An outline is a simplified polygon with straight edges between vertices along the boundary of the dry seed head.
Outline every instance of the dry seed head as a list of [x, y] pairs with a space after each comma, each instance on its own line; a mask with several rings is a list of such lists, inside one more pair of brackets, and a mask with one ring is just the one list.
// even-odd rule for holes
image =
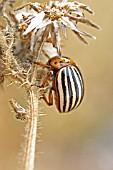
[[[45, 3], [39, 3], [37, 2], [24, 5], [24, 7], [29, 5], [30, 7], [28, 11], [28, 12], [22, 14], [22, 9], [21, 11], [21, 12], [18, 11], [19, 9], [15, 10], [17, 14], [16, 13], [16, 17], [19, 23], [19, 27], [23, 28], [20, 31], [22, 35], [22, 37], [26, 39], [26, 36], [30, 42], [30, 44], [32, 51], [36, 47], [36, 43], [40, 41], [41, 38], [44, 34], [44, 42], [46, 42], [48, 38], [50, 38], [53, 45], [57, 50], [58, 54], [61, 54], [60, 35], [60, 29], [65, 37], [67, 37], [67, 35], [66, 28], [70, 28], [75, 34], [82, 42], [87, 43], [85, 39], [82, 37], [84, 36], [95, 39], [95, 37], [83, 31], [79, 30], [78, 25], [79, 21], [80, 22], [98, 29], [100, 28], [94, 24], [89, 20], [85, 17], [85, 11], [89, 12], [89, 13], [93, 14], [93, 11], [86, 5], [75, 1], [73, 2], [69, 2], [66, 0], [61, 1], [63, 2], [55, 1], [50, 1], [49, 4]], [[23, 8], [21, 7], [19, 8], [21, 9]], [[18, 17], [21, 16], [20, 18]], [[22, 27], [25, 26], [24, 28]]]

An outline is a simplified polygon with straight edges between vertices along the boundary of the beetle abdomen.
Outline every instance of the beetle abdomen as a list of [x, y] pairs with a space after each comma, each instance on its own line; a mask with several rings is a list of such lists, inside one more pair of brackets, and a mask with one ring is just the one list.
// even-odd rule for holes
[[82, 76], [80, 71], [77, 66], [74, 66], [71, 65], [64, 67], [58, 71], [55, 80], [55, 99], [56, 105], [60, 113], [61, 112], [68, 112], [77, 107], [78, 107], [82, 100], [84, 93], [84, 88]]

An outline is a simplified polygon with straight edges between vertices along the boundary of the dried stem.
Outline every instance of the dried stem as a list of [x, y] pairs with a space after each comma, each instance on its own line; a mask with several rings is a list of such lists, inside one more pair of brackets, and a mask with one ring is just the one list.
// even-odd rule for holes
[[27, 131], [25, 147], [25, 152], [23, 161], [23, 165], [22, 170], [33, 170], [34, 168], [35, 153], [37, 132], [38, 115], [38, 91], [37, 93], [35, 89], [32, 89], [30, 92], [29, 103], [30, 109], [29, 107], [30, 120], [27, 125]]
[[[29, 107], [30, 105], [29, 109], [30, 121], [28, 123], [26, 143], [25, 153], [23, 161], [23, 170], [33, 170], [34, 168], [35, 154], [37, 133], [37, 127], [39, 120], [39, 113], [38, 104], [39, 94], [39, 90], [36, 90], [35, 87], [32, 86], [29, 93]], [[33, 69], [31, 81], [31, 84], [34, 84], [37, 76], [37, 65], [33, 65]], [[37, 62], [43, 45], [44, 41], [42, 41], [41, 45], [40, 43], [40, 48], [38, 50], [37, 60], [36, 60]]]

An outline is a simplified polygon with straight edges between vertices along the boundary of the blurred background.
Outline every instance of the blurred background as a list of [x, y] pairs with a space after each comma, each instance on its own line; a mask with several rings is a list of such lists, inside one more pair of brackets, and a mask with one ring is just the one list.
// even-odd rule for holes
[[[39, 170], [100, 170], [113, 170], [113, 30], [112, 26], [113, 14], [113, 1], [109, 0], [105, 1], [101, 0], [98, 1], [82, 0], [80, 2], [84, 3], [90, 6], [96, 14], [94, 16], [87, 13], [87, 18], [89, 18], [95, 23], [99, 25], [102, 29], [101, 31], [96, 30], [87, 26], [82, 26], [81, 28], [86, 31], [97, 37], [96, 41], [88, 39], [89, 45], [85, 45], [77, 39], [71, 31], [68, 31], [68, 40], [64, 40], [63, 42], [65, 46], [63, 49], [63, 54], [71, 57], [80, 67], [84, 78], [85, 86], [85, 97], [80, 107], [68, 114], [59, 114], [55, 107], [56, 106], [48, 107], [43, 101], [41, 104], [42, 111], [48, 114], [40, 119], [43, 123], [43, 128], [38, 132], [42, 134], [40, 138], [42, 141], [38, 143], [37, 152], [36, 169]], [[0, 89], [0, 160], [0, 170], [16, 170], [18, 166], [18, 155], [20, 152], [20, 147], [23, 141], [23, 136], [25, 133], [25, 125], [14, 118], [14, 112], [11, 112], [8, 101], [13, 98], [26, 107], [26, 96], [24, 91], [13, 86], [8, 86], [6, 81], [4, 85], [4, 90]], [[17, 3], [22, 3], [22, 1], [17, 1]]]

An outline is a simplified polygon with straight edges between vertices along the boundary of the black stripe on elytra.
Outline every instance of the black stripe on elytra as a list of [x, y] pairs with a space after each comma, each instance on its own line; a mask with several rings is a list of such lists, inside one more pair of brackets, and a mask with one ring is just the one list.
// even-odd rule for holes
[[[61, 112], [60, 103], [60, 96], [58, 88], [58, 74], [56, 78], [55, 77], [56, 83], [56, 89], [57, 87], [56, 92], [57, 90], [59, 100], [57, 101], [58, 103], [58, 108], [59, 112]], [[56, 100], [57, 100], [57, 99], [56, 98]]]
[[63, 93], [64, 96], [60, 96], [64, 98], [63, 108], [63, 112], [65, 112], [66, 100], [66, 96], [67, 98], [66, 92], [65, 79], [65, 68], [61, 70], [61, 81], [62, 85]]
[[[78, 67], [77, 67], [73, 69], [75, 70], [75, 71], [78, 76], [79, 82], [80, 82], [81, 92], [81, 98], [79, 103], [77, 107], [78, 107], [82, 100], [84, 95], [84, 84], [83, 80], [82, 75]], [[77, 68], [77, 72], [76, 70]]]
[[66, 100], [69, 100], [69, 106], [68, 110], [69, 112], [72, 105], [73, 95], [72, 88], [72, 84], [71, 84], [69, 72], [70, 72], [70, 67], [67, 67], [66, 70], [67, 82], [69, 95], [69, 99]]
[[[76, 76], [75, 77], [76, 71], [71, 68], [70, 69], [72, 76], [73, 82], [75, 87], [76, 95], [76, 100], [74, 105], [72, 109], [71, 110], [75, 107], [78, 101], [79, 97], [79, 88], [77, 83]], [[78, 75], [77, 74], [77, 76], [78, 76]], [[74, 72], [75, 72], [75, 73], [74, 73]]]

